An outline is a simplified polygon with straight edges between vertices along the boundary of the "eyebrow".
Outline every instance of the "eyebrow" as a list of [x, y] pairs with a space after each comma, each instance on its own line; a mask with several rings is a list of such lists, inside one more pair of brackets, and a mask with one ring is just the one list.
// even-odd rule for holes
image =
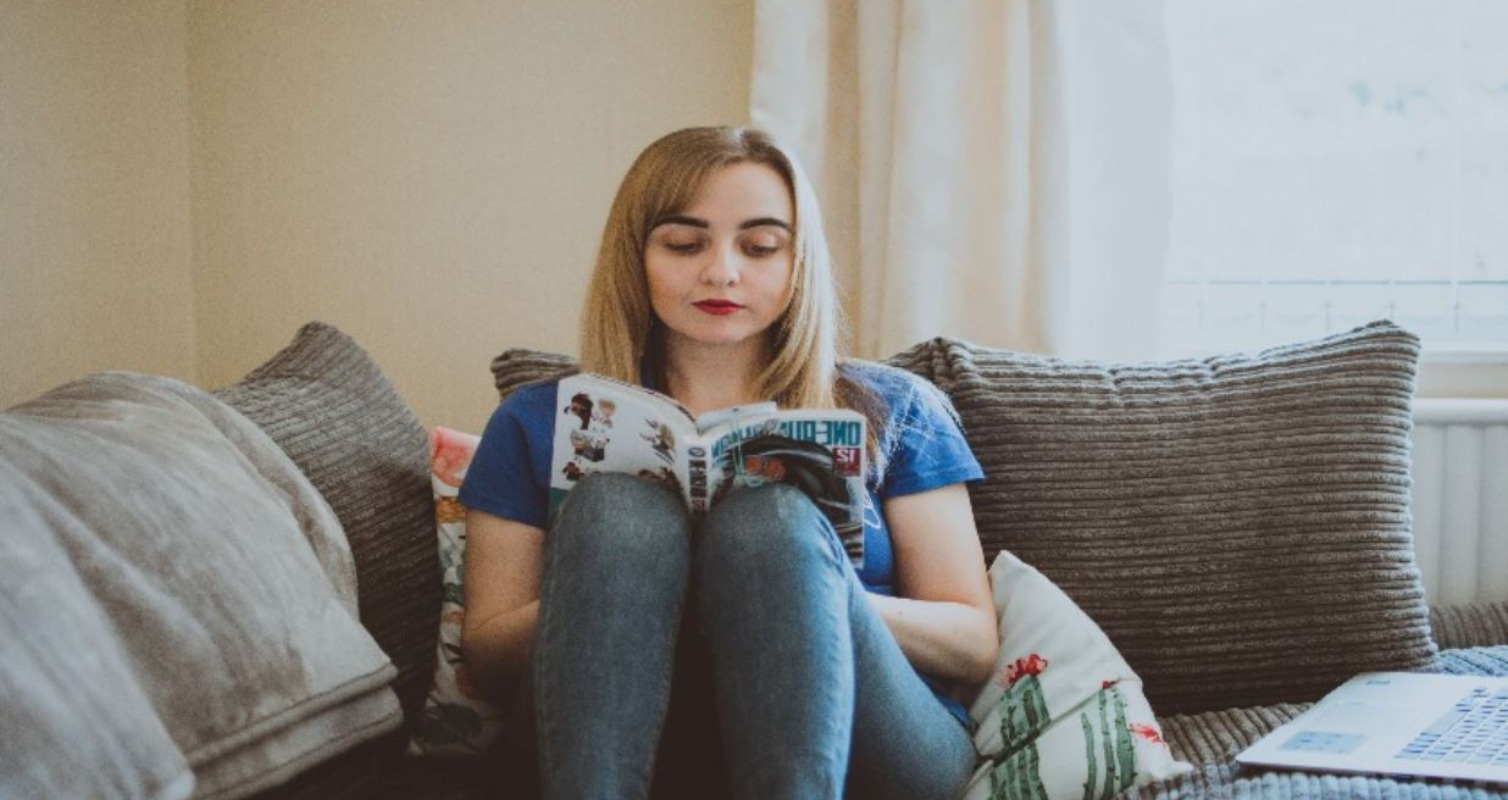
[[[674, 214], [659, 219], [651, 228], [656, 228], [662, 225], [671, 224], [685, 225], [702, 229], [707, 229], [711, 226], [706, 220], [686, 215]], [[739, 229], [743, 230], [766, 226], [778, 227], [788, 232], [792, 231], [791, 226], [785, 221], [772, 217], [761, 217], [747, 220], [739, 225]]]

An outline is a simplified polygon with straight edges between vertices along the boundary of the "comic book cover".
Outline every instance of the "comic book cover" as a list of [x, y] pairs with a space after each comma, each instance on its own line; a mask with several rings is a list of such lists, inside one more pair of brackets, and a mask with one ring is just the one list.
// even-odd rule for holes
[[625, 472], [660, 482], [684, 498], [693, 515], [700, 515], [735, 488], [775, 482], [793, 485], [807, 494], [832, 524], [854, 564], [862, 565], [866, 419], [850, 410], [780, 410], [772, 403], [727, 408], [695, 416], [672, 398], [649, 389], [586, 373], [563, 378], [559, 386], [551, 476], [551, 512], [580, 478], [598, 471]]

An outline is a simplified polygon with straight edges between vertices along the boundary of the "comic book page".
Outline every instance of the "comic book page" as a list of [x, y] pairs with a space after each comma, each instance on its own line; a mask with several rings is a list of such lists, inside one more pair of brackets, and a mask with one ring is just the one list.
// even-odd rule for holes
[[709, 504], [714, 504], [736, 487], [753, 487], [769, 483], [786, 483], [806, 493], [835, 529], [850, 559], [858, 566], [862, 566], [863, 552], [865, 489], [865, 418], [857, 412], [829, 410], [790, 410], [761, 418], [734, 419], [708, 432], [715, 437], [710, 446], [712, 485]]
[[584, 476], [597, 472], [624, 472], [658, 481], [682, 496], [687, 497], [687, 467], [683, 450], [683, 440], [696, 437], [695, 426], [689, 414], [674, 401], [644, 389], [593, 375], [574, 375], [560, 381], [551, 472], [550, 510], [552, 514], [568, 491]]

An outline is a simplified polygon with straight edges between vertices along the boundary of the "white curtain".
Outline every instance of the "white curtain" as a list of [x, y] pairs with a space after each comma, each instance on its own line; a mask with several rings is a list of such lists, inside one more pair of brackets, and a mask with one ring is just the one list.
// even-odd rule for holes
[[1171, 93], [1160, 0], [757, 0], [751, 120], [793, 145], [817, 186], [853, 333], [852, 351], [863, 357], [882, 357], [934, 335], [954, 336], [982, 344], [1070, 356], [1133, 358], [1148, 354], [1156, 342], [1155, 316], [1166, 246]]

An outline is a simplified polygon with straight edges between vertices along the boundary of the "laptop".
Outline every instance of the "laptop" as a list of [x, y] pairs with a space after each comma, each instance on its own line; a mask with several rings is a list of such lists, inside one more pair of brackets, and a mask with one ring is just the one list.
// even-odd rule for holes
[[1508, 678], [1384, 672], [1360, 674], [1343, 684], [1306, 711], [1235, 756], [1244, 765], [1318, 771], [1435, 778], [1508, 784]]

